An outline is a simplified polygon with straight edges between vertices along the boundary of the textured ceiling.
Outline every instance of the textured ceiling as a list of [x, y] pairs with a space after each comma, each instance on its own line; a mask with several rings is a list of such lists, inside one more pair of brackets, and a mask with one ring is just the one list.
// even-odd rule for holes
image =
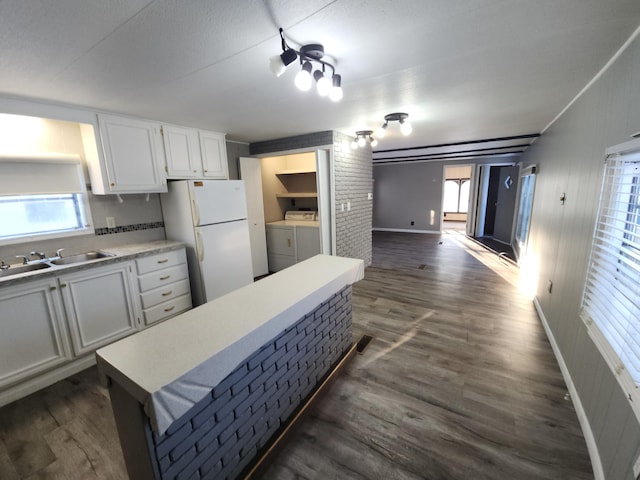
[[[376, 150], [401, 149], [538, 133], [571, 101], [640, 26], [640, 1], [636, 0], [307, 0], [303, 1], [211, 0], [0, 0], [0, 94], [79, 105], [228, 133], [230, 139], [252, 142], [324, 130], [336, 130], [347, 133], [379, 127], [386, 113], [406, 111], [413, 126], [413, 135], [402, 138], [392, 124]], [[322, 43], [343, 77], [344, 100], [336, 104], [311, 92], [299, 93], [292, 84], [298, 65], [292, 64], [279, 79], [268, 70], [268, 58], [280, 51], [279, 26], [294, 49], [308, 43]]]

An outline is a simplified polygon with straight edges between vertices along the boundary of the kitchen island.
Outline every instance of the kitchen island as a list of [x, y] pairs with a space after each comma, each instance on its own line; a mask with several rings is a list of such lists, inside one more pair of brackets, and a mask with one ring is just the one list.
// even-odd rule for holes
[[165, 322], [97, 351], [98, 368], [109, 390], [126, 464], [131, 478], [235, 478], [269, 442], [351, 346], [351, 285], [364, 277], [364, 265], [361, 260], [319, 255], [173, 318], [170, 322]]

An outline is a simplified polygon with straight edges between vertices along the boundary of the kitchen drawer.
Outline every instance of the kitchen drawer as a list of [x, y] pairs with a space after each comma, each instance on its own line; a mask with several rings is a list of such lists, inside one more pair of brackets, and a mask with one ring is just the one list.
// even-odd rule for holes
[[146, 325], [148, 325], [163, 320], [190, 309], [192, 307], [192, 303], [190, 294], [185, 295], [144, 310], [144, 320]]
[[184, 249], [180, 249], [140, 258], [136, 260], [137, 273], [140, 275], [181, 264], [186, 263], [186, 254]]
[[140, 295], [143, 309], [147, 309], [156, 305], [186, 294], [190, 294], [190, 287], [188, 279], [184, 279], [146, 292]]
[[144, 275], [140, 275], [138, 279], [140, 291], [144, 292], [188, 278], [188, 268], [186, 264], [183, 264], [167, 268]]

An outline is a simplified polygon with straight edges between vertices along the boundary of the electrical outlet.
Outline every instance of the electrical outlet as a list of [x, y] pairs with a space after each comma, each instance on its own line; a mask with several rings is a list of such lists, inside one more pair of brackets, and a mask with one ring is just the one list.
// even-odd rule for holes
[[341, 203], [341, 212], [344, 212], [345, 208], [345, 204], [343, 203]]
[[347, 203], [347, 211], [350, 211], [351, 209], [351, 205], [349, 200]]
[[633, 471], [634, 479], [635, 477], [637, 480], [640, 475], [640, 454], [636, 459], [633, 465]]
[[367, 199], [370, 200], [374, 199], [373, 198], [373, 193], [369, 192], [367, 195]]
[[414, 221], [411, 221], [410, 224], [412, 226], [414, 226]]
[[114, 217], [106, 217], [107, 228], [115, 228], [116, 226]]

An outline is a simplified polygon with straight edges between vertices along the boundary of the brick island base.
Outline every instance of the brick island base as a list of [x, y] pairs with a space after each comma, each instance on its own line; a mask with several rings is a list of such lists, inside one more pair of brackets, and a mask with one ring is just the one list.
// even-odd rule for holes
[[173, 422], [163, 434], [155, 434], [141, 403], [131, 395], [113, 378], [110, 382], [110, 395], [125, 459], [130, 477], [137, 480], [152, 479], [234, 479], [250, 468], [262, 452], [266, 450], [299, 408], [350, 348], [353, 342], [351, 327], [351, 286], [349, 285], [323, 302], [254, 352], [248, 352], [245, 360], [181, 417]]

